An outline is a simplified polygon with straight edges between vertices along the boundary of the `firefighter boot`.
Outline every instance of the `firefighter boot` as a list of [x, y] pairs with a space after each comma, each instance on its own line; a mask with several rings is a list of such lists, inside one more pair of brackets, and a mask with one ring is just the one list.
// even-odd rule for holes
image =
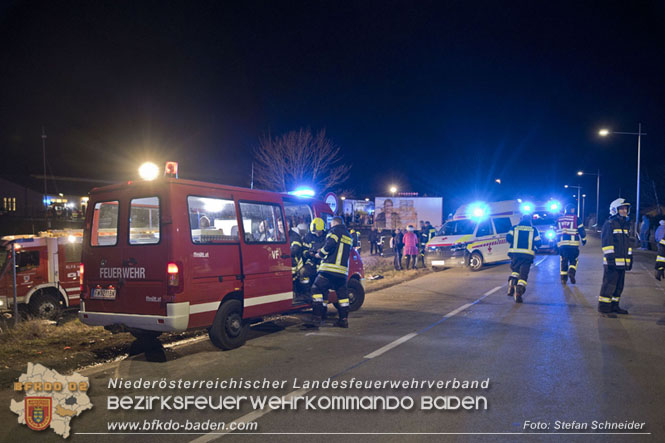
[[568, 275], [572, 284], [576, 284], [576, 269], [574, 268], [570, 268], [568, 272]]
[[618, 314], [621, 314], [626, 315], [630, 313], [626, 310], [619, 307], [619, 302], [612, 302], [611, 305], [611, 312]]
[[512, 297], [514, 296], [515, 291], [516, 281], [514, 278], [510, 277], [509, 276], [508, 285], [508, 289], [507, 296]]
[[603, 317], [612, 318], [617, 318], [616, 313], [615, 315], [612, 311], [612, 307], [610, 303], [599, 302], [598, 305], [598, 311]]
[[347, 328], [349, 327], [348, 322], [348, 318], [339, 318], [336, 325], [339, 327], [343, 328]]
[[525, 287], [522, 285], [517, 285], [515, 291], [515, 296], [514, 298], [516, 303], [522, 303], [523, 301], [523, 297], [522, 297], [525, 291]]
[[[561, 281], [563, 285], [567, 284], [568, 276], [567, 274], [562, 274], [561, 277]], [[571, 281], [572, 283], [572, 279], [571, 277]]]

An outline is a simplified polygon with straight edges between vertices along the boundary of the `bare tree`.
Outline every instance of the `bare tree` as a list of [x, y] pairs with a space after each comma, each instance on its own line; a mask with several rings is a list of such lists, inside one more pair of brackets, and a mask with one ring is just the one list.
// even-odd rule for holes
[[255, 179], [260, 186], [268, 190], [284, 192], [301, 184], [307, 184], [312, 186], [320, 193], [333, 189], [344, 182], [348, 177], [350, 166], [342, 163], [342, 158], [339, 147], [326, 137], [324, 129], [313, 135], [310, 129], [300, 129], [273, 138], [269, 135], [261, 138], [259, 145], [254, 152], [254, 171]]

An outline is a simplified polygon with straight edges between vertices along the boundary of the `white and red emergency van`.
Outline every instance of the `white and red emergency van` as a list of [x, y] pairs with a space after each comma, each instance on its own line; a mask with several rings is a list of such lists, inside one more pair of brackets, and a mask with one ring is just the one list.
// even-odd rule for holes
[[[101, 325], [113, 331], [126, 330], [138, 337], [155, 336], [164, 331], [180, 331], [196, 328], [207, 328], [212, 342], [222, 349], [237, 348], [245, 342], [248, 325], [265, 317], [308, 308], [294, 295], [287, 221], [291, 226], [306, 225], [315, 217], [322, 217], [327, 224], [334, 214], [326, 204], [317, 200], [264, 191], [179, 179], [175, 177], [163, 177], [153, 181], [130, 182], [93, 189], [90, 193], [83, 238], [81, 280], [83, 301], [79, 313], [80, 320], [89, 325]], [[351, 310], [359, 309], [364, 300], [364, 270], [359, 254], [353, 249], [350, 257], [348, 283]], [[337, 301], [333, 293], [329, 302]]]
[[478, 202], [462, 206], [457, 209], [452, 219], [447, 221], [438, 233], [427, 244], [425, 250], [425, 260], [427, 265], [433, 268], [442, 268], [467, 266], [473, 271], [478, 271], [487, 263], [492, 263], [509, 260], [508, 253], [509, 246], [505, 237], [513, 225], [517, 225], [521, 219], [520, 202], [515, 200], [486, 203]]
[[12, 311], [14, 296], [14, 286], [11, 251], [15, 247], [16, 255], [16, 284], [17, 304], [26, 304], [31, 315], [42, 318], [56, 319], [63, 308], [78, 307], [80, 300], [80, 282], [79, 273], [83, 230], [59, 230], [42, 232], [38, 235], [26, 235], [6, 236], [1, 239], [0, 254], [0, 312]]

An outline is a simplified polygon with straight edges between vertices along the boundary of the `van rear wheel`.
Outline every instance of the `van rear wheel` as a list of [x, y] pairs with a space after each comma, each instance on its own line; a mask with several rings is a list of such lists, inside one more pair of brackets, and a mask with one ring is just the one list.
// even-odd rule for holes
[[62, 310], [59, 299], [52, 294], [41, 291], [32, 297], [29, 303], [29, 310], [31, 315], [39, 318], [53, 320], [58, 318]]
[[469, 259], [469, 266], [471, 270], [471, 271], [475, 272], [480, 270], [483, 266], [484, 262], [482, 255], [478, 252], [477, 251], [472, 253]]
[[237, 348], [241, 346], [245, 343], [248, 330], [248, 323], [243, 320], [242, 315], [242, 303], [236, 299], [231, 299], [222, 303], [216, 314], [212, 325], [208, 330], [210, 339], [214, 345], [224, 350], [229, 350]]
[[351, 278], [347, 283], [347, 289], [349, 301], [349, 312], [357, 311], [363, 305], [365, 297], [365, 292], [361, 282], [354, 278]]

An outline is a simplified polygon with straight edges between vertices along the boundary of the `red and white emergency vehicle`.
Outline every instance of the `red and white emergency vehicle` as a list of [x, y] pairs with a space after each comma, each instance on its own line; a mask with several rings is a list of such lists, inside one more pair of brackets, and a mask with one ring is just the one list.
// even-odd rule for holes
[[435, 237], [430, 240], [426, 246], [425, 259], [427, 265], [436, 268], [468, 266], [472, 271], [478, 271], [487, 263], [509, 260], [508, 253], [509, 246], [505, 237], [513, 225], [517, 225], [521, 217], [520, 203], [515, 200], [483, 203], [478, 202], [462, 206], [457, 209], [452, 219], [447, 221]]
[[[130, 182], [93, 189], [89, 195], [82, 251], [82, 302], [78, 318], [87, 325], [104, 325], [107, 329], [128, 331], [138, 337], [157, 335], [163, 331], [180, 331], [196, 328], [207, 328], [212, 342], [222, 349], [237, 348], [245, 342], [248, 325], [265, 317], [307, 308], [293, 292], [290, 246], [286, 221], [295, 226], [309, 223], [313, 217], [322, 217], [327, 224], [334, 214], [326, 204], [316, 200], [277, 193], [180, 179], [170, 176], [151, 181]], [[354, 249], [350, 256], [348, 283], [351, 310], [359, 309], [364, 300], [364, 269], [359, 255]], [[330, 302], [337, 301], [332, 292]]]
[[1, 239], [0, 254], [0, 312], [12, 311], [13, 306], [14, 288], [11, 256], [12, 244], [16, 251], [16, 277], [17, 303], [26, 305], [32, 315], [43, 318], [56, 318], [63, 308], [78, 307], [80, 300], [80, 282], [79, 273], [81, 252], [82, 230], [43, 231], [40, 235], [26, 235], [6, 236]]

